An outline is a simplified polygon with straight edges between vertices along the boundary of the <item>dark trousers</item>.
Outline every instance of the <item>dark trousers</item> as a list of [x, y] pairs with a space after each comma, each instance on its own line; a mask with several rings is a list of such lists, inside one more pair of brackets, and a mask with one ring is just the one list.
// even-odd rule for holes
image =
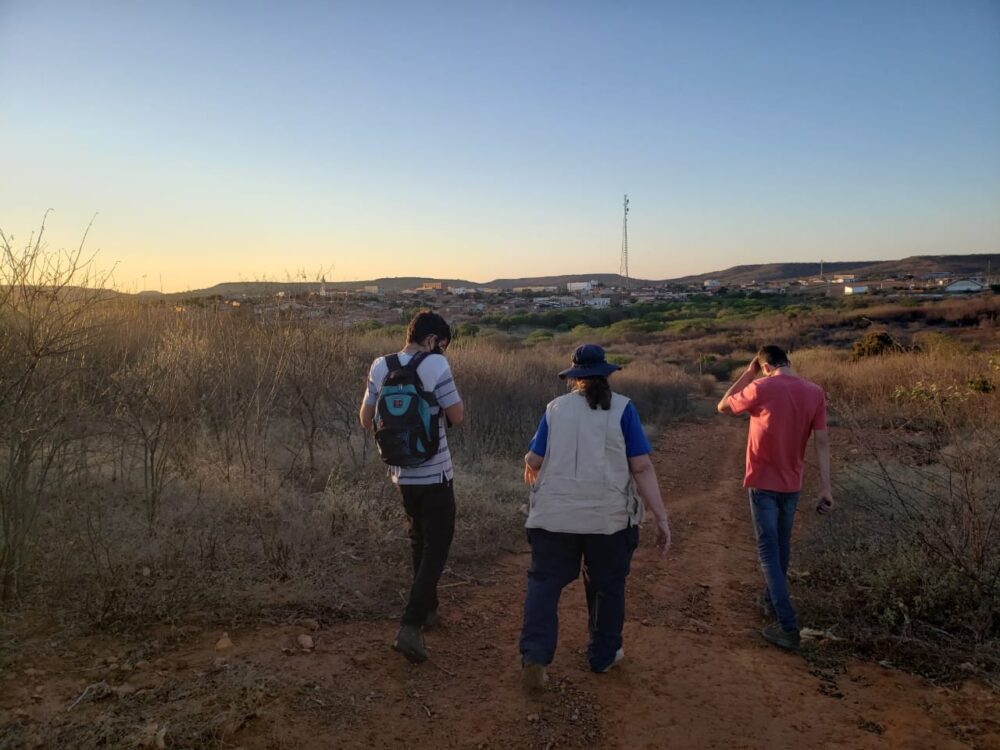
[[532, 550], [532, 559], [529, 571], [520, 648], [523, 663], [550, 664], [556, 649], [558, 630], [558, 603], [562, 589], [579, 575], [582, 559], [589, 616], [588, 660], [593, 671], [602, 671], [612, 663], [618, 649], [622, 647], [622, 631], [625, 613], [625, 585], [632, 555], [638, 544], [638, 527], [632, 527], [613, 534], [579, 534], [552, 532], [541, 529], [528, 529], [528, 537]]
[[454, 532], [455, 514], [455, 504], [452, 481], [429, 485], [399, 485], [408, 519], [408, 532], [411, 542], [414, 577], [408, 601], [401, 619], [401, 624], [419, 627], [423, 625], [429, 612], [438, 609], [437, 586], [447, 560]]

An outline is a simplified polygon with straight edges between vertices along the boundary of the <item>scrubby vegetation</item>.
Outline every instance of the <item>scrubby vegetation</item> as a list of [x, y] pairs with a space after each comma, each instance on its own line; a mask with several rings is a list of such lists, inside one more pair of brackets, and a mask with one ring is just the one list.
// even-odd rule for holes
[[[0, 286], [0, 590], [7, 613], [42, 608], [75, 627], [129, 628], [173, 620], [194, 612], [209, 620], [274, 612], [304, 612], [329, 618], [392, 614], [399, 608], [395, 587], [406, 577], [408, 549], [399, 499], [356, 416], [370, 360], [402, 346], [400, 330], [348, 328], [331, 319], [274, 320], [213, 306], [184, 309], [143, 304], [105, 291], [86, 256], [47, 253], [39, 237], [20, 250], [4, 239]], [[467, 422], [452, 435], [460, 512], [451, 566], [468, 571], [521, 540], [519, 460], [547, 401], [564, 389], [555, 374], [567, 364], [572, 348], [541, 349], [501, 336], [477, 337], [468, 327], [448, 351], [467, 410]], [[683, 372], [646, 365], [628, 369], [618, 384], [636, 398], [650, 422], [683, 412], [692, 381]]]
[[808, 538], [801, 557], [810, 615], [871, 654], [905, 663], [931, 674], [1000, 674], [1000, 414], [996, 385], [1000, 380], [1000, 360], [996, 353], [977, 352], [952, 340], [933, 337], [910, 351], [894, 349], [858, 361], [844, 353], [819, 350], [800, 352], [796, 360], [804, 373], [828, 389], [842, 447], [836, 489], [842, 504], [836, 517]]
[[[206, 305], [179, 310], [110, 293], [85, 255], [46, 252], [39, 236], [20, 250], [3, 238], [0, 286], [0, 587], [5, 619], [40, 610], [54, 615], [64, 629], [134, 629], [193, 616], [206, 621], [301, 615], [331, 619], [395, 615], [408, 564], [401, 505], [355, 415], [370, 360], [401, 346], [402, 328], [379, 325], [343, 326], [336, 317], [264, 320], [255, 313]], [[448, 354], [466, 405], [468, 421], [451, 435], [458, 476], [459, 518], [450, 574], [468, 575], [493, 556], [521, 544], [519, 459], [547, 401], [564, 388], [555, 376], [582, 340], [600, 342], [623, 369], [614, 386], [634, 399], [648, 426], [687, 412], [692, 393], [714, 396], [764, 341], [786, 346], [800, 370], [828, 390], [834, 427], [838, 512], [803, 544], [798, 562], [807, 617], [859, 649], [938, 673], [961, 669], [987, 675], [998, 673], [1000, 550], [1000, 364], [997, 298], [873, 304], [797, 298], [722, 296], [654, 306], [565, 311], [462, 324]]]

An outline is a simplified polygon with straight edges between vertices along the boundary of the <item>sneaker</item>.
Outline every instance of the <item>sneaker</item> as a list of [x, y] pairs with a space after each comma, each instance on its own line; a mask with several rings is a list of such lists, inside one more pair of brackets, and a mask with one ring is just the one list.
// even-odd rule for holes
[[620, 664], [623, 660], [625, 655], [623, 648], [619, 648], [616, 652], [613, 662], [602, 670], [599, 670], [599, 673], [607, 673], [612, 669]]
[[798, 629], [788, 630], [783, 630], [776, 624], [764, 626], [761, 632], [764, 638], [771, 643], [781, 648], [792, 650], [798, 650], [801, 644], [800, 637], [800, 633]]
[[425, 618], [423, 626], [423, 630], [426, 631], [436, 628], [440, 623], [440, 617], [438, 609], [434, 609], [429, 611]]
[[757, 600], [757, 604], [764, 618], [769, 619], [775, 619], [776, 615], [772, 602], [764, 595], [762, 593]]
[[393, 649], [400, 653], [412, 663], [416, 664], [421, 663], [427, 660], [428, 656], [427, 652], [423, 644], [421, 634], [419, 629], [413, 626], [407, 625], [401, 626], [393, 643]]
[[524, 688], [529, 691], [539, 691], [543, 689], [548, 680], [548, 676], [546, 666], [541, 664], [528, 662], [529, 663], [522, 663], [522, 683]]

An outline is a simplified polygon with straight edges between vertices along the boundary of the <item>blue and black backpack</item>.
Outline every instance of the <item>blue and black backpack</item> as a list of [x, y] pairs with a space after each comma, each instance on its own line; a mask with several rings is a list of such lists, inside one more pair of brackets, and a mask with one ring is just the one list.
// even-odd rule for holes
[[400, 467], [415, 467], [428, 461], [438, 452], [440, 439], [439, 426], [439, 411], [432, 411], [438, 404], [434, 393], [425, 391], [416, 370], [426, 356], [427, 352], [420, 352], [411, 358], [406, 366], [401, 365], [398, 355], [386, 356], [388, 372], [379, 393], [374, 417], [375, 439], [382, 460], [389, 465]]

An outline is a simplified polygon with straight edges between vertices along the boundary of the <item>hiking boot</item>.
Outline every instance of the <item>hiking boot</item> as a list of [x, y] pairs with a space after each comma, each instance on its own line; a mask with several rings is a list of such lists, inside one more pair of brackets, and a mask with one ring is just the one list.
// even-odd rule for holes
[[409, 625], [401, 626], [393, 643], [393, 649], [401, 654], [412, 663], [416, 664], [421, 663], [427, 660], [428, 656], [427, 652], [423, 644], [420, 629]]
[[775, 619], [776, 615], [772, 602], [764, 595], [762, 593], [757, 600], [757, 604], [764, 618], [769, 619]]
[[530, 662], [526, 663], [522, 663], [522, 683], [524, 688], [528, 691], [541, 691], [544, 687], [548, 680], [547, 670], [545, 665]]
[[798, 650], [801, 644], [800, 637], [800, 633], [798, 629], [788, 630], [782, 630], [778, 624], [772, 624], [764, 627], [761, 632], [764, 638], [771, 643], [783, 649]]
[[438, 609], [436, 608], [427, 613], [423, 626], [423, 630], [426, 631], [436, 628], [440, 623], [440, 617]]
[[614, 659], [611, 664], [604, 668], [605, 669], [598, 670], [597, 669], [598, 673], [607, 673], [612, 669], [620, 664], [623, 660], [625, 655], [623, 648], [619, 648], [616, 652]]

